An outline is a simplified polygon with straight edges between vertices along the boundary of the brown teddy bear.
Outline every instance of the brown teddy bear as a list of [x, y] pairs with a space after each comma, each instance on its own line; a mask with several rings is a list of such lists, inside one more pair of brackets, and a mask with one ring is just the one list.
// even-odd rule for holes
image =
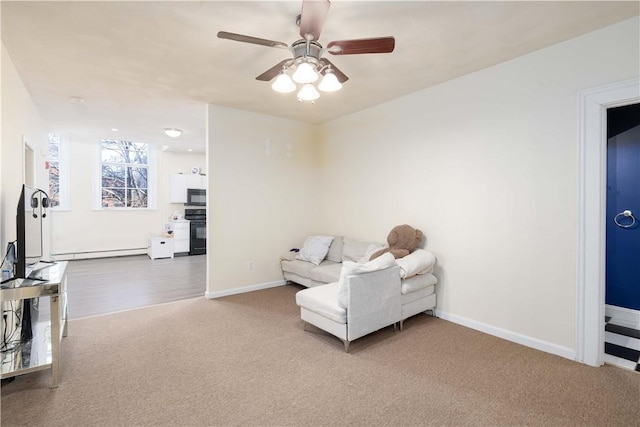
[[369, 259], [372, 260], [387, 252], [391, 252], [396, 259], [404, 257], [414, 251], [424, 236], [421, 230], [415, 229], [409, 225], [405, 224], [394, 227], [388, 235], [387, 240], [389, 247], [380, 250], [374, 253]]

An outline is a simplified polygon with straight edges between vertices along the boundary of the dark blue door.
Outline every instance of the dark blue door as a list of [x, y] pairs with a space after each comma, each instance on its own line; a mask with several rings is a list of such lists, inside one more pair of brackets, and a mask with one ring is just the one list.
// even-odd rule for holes
[[626, 109], [616, 116], [615, 111], [609, 110], [608, 119], [607, 170], [606, 247], [606, 304], [637, 310], [640, 310], [640, 222], [640, 150], [640, 104], [619, 108]]

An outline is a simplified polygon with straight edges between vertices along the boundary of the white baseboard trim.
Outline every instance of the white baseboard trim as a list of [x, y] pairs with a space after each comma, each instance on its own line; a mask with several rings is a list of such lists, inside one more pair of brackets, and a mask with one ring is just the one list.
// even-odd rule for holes
[[279, 280], [277, 281], [264, 283], [220, 291], [210, 292], [209, 291], [205, 292], [205, 297], [209, 299], [213, 299], [233, 295], [265, 289], [281, 286], [285, 284], [285, 280]]
[[640, 311], [635, 310], [606, 304], [605, 307], [605, 315], [611, 317], [613, 323], [623, 326], [629, 327], [635, 329], [640, 329]]
[[513, 342], [548, 353], [560, 356], [567, 359], [576, 360], [576, 354], [575, 350], [555, 344], [524, 335], [490, 325], [460, 316], [444, 312], [440, 310], [436, 310], [436, 316], [445, 320], [504, 339]]

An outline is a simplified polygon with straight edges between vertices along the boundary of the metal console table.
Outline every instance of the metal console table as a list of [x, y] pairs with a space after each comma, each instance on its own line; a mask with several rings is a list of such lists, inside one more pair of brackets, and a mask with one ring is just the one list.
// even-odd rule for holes
[[[60, 376], [60, 348], [62, 337], [67, 336], [67, 299], [66, 295], [67, 283], [66, 273], [67, 261], [63, 261], [48, 265], [38, 265], [43, 268], [35, 270], [35, 276], [44, 280], [22, 279], [15, 279], [0, 285], [0, 302], [22, 301], [29, 298], [50, 297], [50, 321], [44, 322], [40, 319], [32, 324], [33, 332], [33, 338], [25, 342], [21, 341], [1, 352], [1, 363], [0, 370], [2, 379], [8, 378], [41, 370], [51, 369], [51, 388], [58, 387]], [[1, 320], [6, 323], [6, 317]]]

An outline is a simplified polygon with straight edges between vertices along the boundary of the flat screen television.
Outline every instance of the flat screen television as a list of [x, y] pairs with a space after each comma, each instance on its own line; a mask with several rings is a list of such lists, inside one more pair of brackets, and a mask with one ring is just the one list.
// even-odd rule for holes
[[48, 206], [48, 197], [45, 191], [27, 185], [23, 185], [17, 208], [16, 221], [16, 228], [17, 232], [16, 241], [16, 257], [14, 269], [14, 278], [28, 278], [33, 268], [43, 258], [43, 219], [46, 214], [46, 209]]
[[[15, 256], [13, 278], [41, 280], [35, 277], [34, 267], [43, 259], [43, 220], [46, 216], [46, 209], [49, 205], [48, 194], [44, 191], [25, 184], [22, 188], [17, 208], [16, 219], [16, 240], [14, 248]], [[31, 299], [22, 301], [21, 320], [21, 330], [20, 335], [22, 342], [26, 342], [32, 338]]]

